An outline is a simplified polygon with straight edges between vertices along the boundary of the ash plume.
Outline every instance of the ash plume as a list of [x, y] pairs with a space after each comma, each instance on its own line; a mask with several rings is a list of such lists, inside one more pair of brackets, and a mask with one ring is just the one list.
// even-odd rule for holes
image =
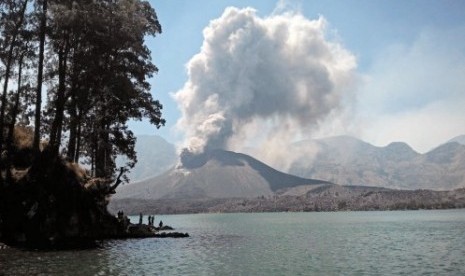
[[[228, 7], [218, 19], [212, 20], [203, 32], [204, 40], [200, 52], [191, 58], [187, 65], [188, 81], [174, 95], [182, 114], [176, 125], [186, 136], [182, 147], [193, 153], [201, 153], [208, 150], [219, 149], [237, 150], [252, 146], [267, 145], [271, 147], [266, 149], [269, 156], [281, 145], [287, 144], [296, 139], [308, 138], [312, 132], [327, 115], [339, 108], [343, 98], [353, 85], [356, 65], [355, 57], [339, 43], [327, 39], [326, 21], [322, 16], [315, 20], [310, 20], [298, 13], [287, 12], [262, 18], [251, 8], [240, 9]], [[282, 148], [278, 152], [281, 157]]]

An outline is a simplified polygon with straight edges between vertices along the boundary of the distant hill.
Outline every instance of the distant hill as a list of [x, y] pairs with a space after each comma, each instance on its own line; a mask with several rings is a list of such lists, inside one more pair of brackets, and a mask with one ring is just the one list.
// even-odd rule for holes
[[[421, 154], [415, 151], [408, 145], [402, 142], [395, 142], [383, 147], [377, 147], [356, 138], [348, 136], [339, 136], [322, 139], [302, 141], [289, 146], [291, 152], [308, 152], [307, 148], [313, 148], [312, 152], [317, 152], [316, 156], [304, 156], [294, 161], [287, 173], [304, 178], [321, 179], [342, 185], [364, 185], [402, 189], [421, 189], [445, 190], [465, 187], [465, 155], [464, 151], [465, 135], [456, 137], [425, 154]], [[157, 136], [139, 136], [136, 146], [139, 161], [131, 174], [131, 182], [136, 182], [157, 176], [173, 168], [178, 160], [174, 145]], [[212, 179], [217, 179], [221, 177], [211, 174]], [[199, 175], [196, 181], [202, 181]], [[173, 169], [171, 173], [180, 172]], [[233, 170], [227, 172], [233, 175]], [[207, 177], [204, 173], [202, 177]]]
[[[392, 143], [384, 147], [377, 147], [350, 136], [340, 136], [323, 139], [303, 141], [289, 146], [295, 149], [317, 146], [317, 150], [304, 152], [317, 152], [316, 156], [304, 156], [293, 164], [290, 171], [293, 175], [278, 171], [248, 155], [227, 151], [217, 150], [198, 155], [181, 155], [182, 166], [172, 168], [161, 175], [119, 187], [109, 206], [112, 211], [124, 210], [129, 214], [147, 213], [245, 212], [294, 211], [377, 210], [441, 208], [464, 208], [465, 202], [465, 146], [455, 142], [446, 143], [425, 154], [418, 153], [405, 143], [399, 142]], [[432, 190], [451, 190], [445, 192]]]
[[324, 139], [303, 141], [290, 146], [296, 148], [317, 147], [317, 155], [312, 157], [311, 162], [305, 158], [295, 161], [289, 170], [289, 173], [303, 177], [323, 179], [342, 185], [363, 185], [403, 189], [422, 189], [447, 190], [465, 187], [465, 146], [455, 142], [449, 142], [438, 147], [425, 154], [416, 153], [410, 146], [402, 142], [392, 143], [385, 147], [377, 147], [352, 137], [346, 136], [340, 136]]
[[[153, 177], [162, 173], [175, 166], [178, 159], [175, 146], [159, 136], [153, 135], [141, 135], [137, 137], [135, 149], [137, 153], [138, 162], [132, 170], [129, 175], [131, 182], [139, 181], [148, 178]], [[119, 167], [124, 162], [118, 158], [117, 162]]]
[[250, 198], [262, 196], [270, 196], [278, 191], [304, 185], [331, 184], [324, 181], [303, 178], [282, 173], [247, 155], [223, 150], [214, 150], [201, 155], [191, 157], [185, 166], [172, 169], [156, 177], [137, 182], [129, 185], [120, 186], [114, 198], [119, 199], [126, 198], [149, 199], [162, 199], [225, 198]]
[[287, 192], [277, 192], [273, 196], [249, 198], [173, 199], [117, 199], [110, 202], [110, 210], [115, 213], [121, 209], [128, 214], [161, 214], [227, 212], [283, 212], [292, 211], [296, 212], [305, 211], [333, 211], [368, 210], [404, 210], [465, 208], [465, 189], [459, 189], [451, 191], [411, 190], [395, 190], [375, 187], [328, 185], [307, 185], [308, 191], [298, 194], [291, 194]]
[[465, 135], [462, 135], [455, 137], [449, 140], [448, 142], [456, 142], [460, 144], [465, 145]]

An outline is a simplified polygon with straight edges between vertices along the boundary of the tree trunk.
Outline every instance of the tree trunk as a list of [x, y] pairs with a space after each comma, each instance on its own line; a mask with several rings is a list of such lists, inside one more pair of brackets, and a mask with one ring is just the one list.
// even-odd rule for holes
[[18, 77], [17, 86], [17, 91], [16, 96], [14, 101], [14, 105], [11, 114], [11, 121], [9, 127], [8, 134], [6, 142], [7, 156], [6, 166], [7, 170], [6, 175], [6, 182], [11, 184], [11, 179], [12, 177], [11, 172], [11, 168], [10, 168], [12, 160], [11, 161], [12, 147], [14, 134], [14, 130], [19, 109], [19, 105], [21, 93], [22, 77], [22, 69], [23, 63], [24, 53], [22, 53], [19, 59]]
[[96, 176], [96, 153], [98, 149], [96, 148], [98, 147], [97, 140], [95, 132], [95, 128], [93, 129], [94, 133], [92, 134], [91, 153], [91, 176], [94, 177]]
[[96, 151], [95, 163], [95, 167], [96, 177], [105, 177], [105, 141], [104, 128], [102, 125], [99, 130]]
[[71, 101], [69, 107], [69, 113], [70, 117], [69, 128], [70, 135], [68, 143], [67, 152], [67, 157], [75, 162], [76, 158], [76, 153], [78, 145], [78, 135], [80, 135], [78, 128], [79, 121], [78, 114], [78, 105], [77, 100], [79, 84], [79, 77], [78, 70], [76, 67], [77, 62], [76, 54], [74, 53], [72, 62], [73, 68], [71, 83], [70, 96]]
[[100, 177], [105, 178], [111, 177], [113, 172], [110, 170], [112, 169], [111, 164], [112, 162], [111, 157], [111, 153], [110, 136], [108, 131], [109, 127], [106, 123], [101, 123], [99, 129], [97, 137], [97, 148], [95, 161], [96, 177]]
[[[65, 41], [64, 49], [59, 51], [59, 61], [58, 59], [59, 66], [58, 73], [59, 77], [59, 81], [57, 94], [57, 98], [55, 102], [55, 117], [52, 123], [51, 131], [50, 136], [50, 141], [49, 145], [54, 155], [58, 155], [59, 149], [61, 142], [61, 138], [63, 123], [64, 113], [64, 109], [66, 101], [66, 94], [65, 96], [66, 85], [67, 58], [69, 49], [68, 48], [68, 43], [69, 42]], [[67, 38], [64, 39], [67, 40]]]
[[10, 48], [7, 61], [5, 73], [5, 77], [2, 96], [1, 98], [0, 119], [0, 149], [1, 151], [4, 140], [4, 134], [5, 114], [7, 102], [7, 95], [9, 78], [11, 67], [13, 52], [13, 41], [11, 45], [10, 45]]
[[82, 127], [81, 124], [82, 116], [80, 111], [78, 111], [77, 129], [76, 138], [76, 146], [74, 158], [74, 162], [76, 163], [78, 162], [80, 157], [81, 140], [81, 136], [82, 130], [81, 132]]
[[33, 149], [36, 154], [40, 151], [39, 144], [40, 146], [40, 136], [41, 114], [42, 93], [43, 73], [44, 54], [45, 42], [46, 30], [47, 8], [47, 0], [43, 0], [42, 13], [39, 38], [39, 58], [38, 65], [37, 86], [35, 114], [35, 124], [33, 145]]
[[71, 160], [75, 160], [77, 143], [77, 122], [78, 118], [77, 117], [77, 109], [76, 111], [77, 106], [75, 100], [73, 89], [71, 89], [71, 102], [69, 111], [70, 115], [69, 136], [67, 151], [67, 157]]

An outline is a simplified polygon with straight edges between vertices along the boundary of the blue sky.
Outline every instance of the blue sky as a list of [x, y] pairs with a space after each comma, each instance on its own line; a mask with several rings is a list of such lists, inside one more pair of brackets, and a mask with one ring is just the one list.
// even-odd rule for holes
[[151, 81], [154, 97], [160, 100], [164, 106], [163, 113], [168, 125], [158, 130], [145, 123], [135, 123], [130, 126], [136, 134], [157, 134], [174, 143], [184, 140], [184, 133], [173, 129], [181, 115], [179, 107], [172, 95], [182, 89], [189, 77], [186, 71], [186, 65], [200, 50], [204, 39], [203, 31], [211, 21], [220, 17], [227, 7], [251, 7], [256, 10], [257, 17], [264, 18], [290, 10], [301, 14], [309, 20], [316, 20], [321, 16], [327, 20], [326, 36], [328, 40], [336, 42], [356, 57], [358, 84], [353, 90], [348, 104], [351, 118], [336, 118], [334, 122], [327, 121], [324, 128], [312, 130], [311, 137], [298, 137], [302, 139], [344, 134], [352, 135], [377, 145], [382, 146], [394, 141], [405, 141], [418, 151], [423, 152], [457, 135], [465, 133], [465, 81], [465, 1], [264, 1], [190, 0], [158, 1], [150, 0], [156, 11], [164, 32], [155, 38], [149, 38], [147, 42], [154, 60], [160, 71]]

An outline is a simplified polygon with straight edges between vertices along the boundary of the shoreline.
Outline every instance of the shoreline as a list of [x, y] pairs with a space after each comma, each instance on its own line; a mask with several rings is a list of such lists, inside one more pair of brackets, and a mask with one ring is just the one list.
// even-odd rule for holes
[[117, 210], [124, 210], [128, 214], [148, 213], [165, 214], [225, 213], [277, 212], [312, 212], [361, 211], [419, 210], [461, 209], [465, 207], [465, 188], [449, 191], [411, 190], [392, 190], [374, 191], [370, 188], [357, 188], [357, 190], [345, 187], [338, 186], [315, 192], [309, 192], [303, 195], [294, 196], [288, 195], [279, 195], [267, 197], [245, 198], [225, 198], [171, 199], [167, 200], [163, 199], [156, 200], [144, 199], [112, 199], [108, 207], [110, 211]]

